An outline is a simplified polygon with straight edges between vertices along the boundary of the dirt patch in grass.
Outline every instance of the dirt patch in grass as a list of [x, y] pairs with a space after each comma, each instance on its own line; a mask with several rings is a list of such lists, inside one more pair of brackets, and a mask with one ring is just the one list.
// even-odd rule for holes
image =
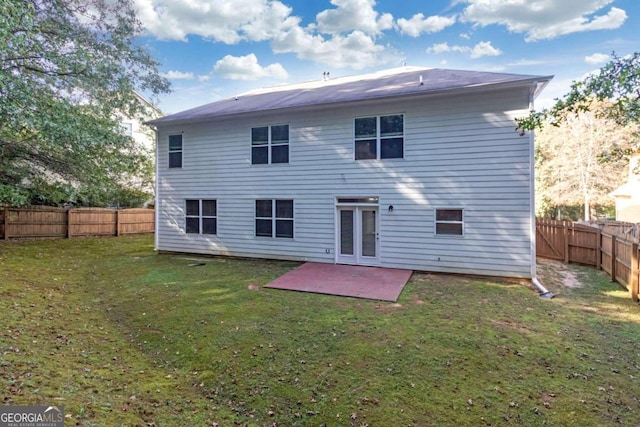
[[578, 272], [571, 268], [566, 264], [559, 261], [541, 258], [537, 258], [537, 274], [540, 281], [546, 286], [549, 284], [549, 286], [563, 288], [573, 289], [581, 287], [582, 283], [578, 277]]
[[[560, 296], [546, 301], [522, 284], [444, 275], [415, 273], [396, 304], [305, 293], [274, 291], [260, 287], [299, 264], [287, 262], [230, 259], [214, 262], [177, 255], [154, 255], [151, 238], [89, 239], [0, 246], [0, 274], [10, 279], [0, 285], [0, 389], [6, 404], [64, 404], [72, 425], [275, 425], [282, 426], [491, 425], [635, 425], [640, 410], [639, 307], [598, 271], [563, 265], [583, 286], [568, 287], [564, 276], [552, 263], [541, 266], [545, 285]], [[206, 265], [188, 267], [196, 261]]]

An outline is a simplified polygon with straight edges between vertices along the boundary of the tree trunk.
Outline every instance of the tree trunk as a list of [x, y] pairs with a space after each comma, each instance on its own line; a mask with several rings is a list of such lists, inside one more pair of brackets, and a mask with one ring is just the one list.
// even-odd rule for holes
[[584, 202], [584, 219], [585, 221], [589, 221], [590, 219], [590, 209], [589, 198], [586, 196], [585, 195]]

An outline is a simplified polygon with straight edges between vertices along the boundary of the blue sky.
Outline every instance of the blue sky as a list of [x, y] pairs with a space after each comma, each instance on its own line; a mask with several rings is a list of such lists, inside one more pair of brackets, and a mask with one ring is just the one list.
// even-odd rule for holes
[[172, 113], [232, 96], [255, 88], [322, 79], [323, 72], [329, 71], [332, 77], [359, 74], [407, 65], [434, 68], [446, 68], [546, 75], [555, 75], [555, 79], [538, 99], [536, 107], [551, 105], [554, 99], [566, 93], [572, 81], [581, 78], [605, 64], [613, 51], [622, 56], [640, 50], [640, 2], [636, 0], [271, 0], [134, 0], [145, 31], [140, 40], [161, 64], [161, 72], [172, 81], [173, 92], [159, 97], [159, 106], [166, 113]]

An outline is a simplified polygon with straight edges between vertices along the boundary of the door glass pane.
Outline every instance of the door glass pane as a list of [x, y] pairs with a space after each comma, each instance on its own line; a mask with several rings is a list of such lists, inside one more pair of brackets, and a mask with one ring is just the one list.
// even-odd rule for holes
[[350, 210], [340, 210], [340, 255], [354, 255], [354, 211]]
[[376, 257], [376, 212], [371, 210], [363, 210], [361, 214], [362, 214], [362, 256], [372, 257]]

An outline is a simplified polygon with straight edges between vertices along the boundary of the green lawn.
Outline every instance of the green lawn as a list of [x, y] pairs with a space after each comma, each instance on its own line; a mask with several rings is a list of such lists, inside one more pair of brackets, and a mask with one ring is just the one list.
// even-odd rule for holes
[[[0, 394], [4, 404], [64, 404], [68, 425], [141, 426], [269, 425], [286, 426], [473, 426], [532, 425], [573, 426], [637, 425], [640, 418], [640, 307], [599, 271], [571, 266], [560, 272], [549, 262], [542, 268], [546, 285], [559, 296], [547, 301], [523, 285], [453, 276], [414, 274], [397, 304], [266, 289], [261, 286], [297, 265], [291, 262], [240, 260], [154, 253], [152, 236], [12, 243], [0, 243]], [[570, 289], [562, 284], [567, 275], [574, 275], [583, 286]]]

